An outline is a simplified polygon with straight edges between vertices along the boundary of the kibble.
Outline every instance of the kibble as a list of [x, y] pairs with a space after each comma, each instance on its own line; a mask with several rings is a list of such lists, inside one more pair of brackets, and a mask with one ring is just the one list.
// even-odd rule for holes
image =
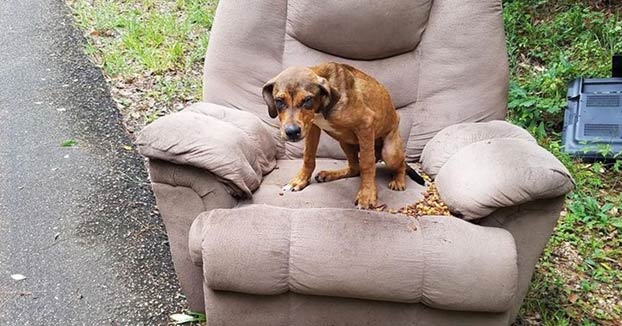
[[[398, 209], [388, 209], [387, 212], [394, 214], [404, 214], [413, 217], [417, 217], [425, 215], [451, 216], [449, 209], [445, 203], [443, 203], [441, 199], [435, 184], [430, 179], [427, 175], [422, 174], [423, 178], [428, 181], [428, 186], [426, 190], [422, 192], [423, 198], [419, 200], [415, 203]], [[385, 203], [375, 208], [378, 211], [383, 211], [387, 208]]]

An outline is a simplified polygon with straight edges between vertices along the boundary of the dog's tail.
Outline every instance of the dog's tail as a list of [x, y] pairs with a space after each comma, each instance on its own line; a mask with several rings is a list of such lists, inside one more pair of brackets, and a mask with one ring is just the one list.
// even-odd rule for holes
[[418, 172], [411, 167], [410, 167], [408, 163], [405, 163], [406, 167], [406, 173], [412, 180], [421, 185], [425, 185], [425, 180], [417, 173]]

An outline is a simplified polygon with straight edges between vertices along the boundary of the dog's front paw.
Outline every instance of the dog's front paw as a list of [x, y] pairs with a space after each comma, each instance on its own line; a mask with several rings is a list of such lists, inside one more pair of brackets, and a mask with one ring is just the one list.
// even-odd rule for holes
[[294, 178], [286, 185], [281, 189], [284, 191], [290, 191], [294, 192], [295, 191], [299, 191], [303, 189], [309, 184], [309, 180], [303, 180], [298, 178]]
[[360, 189], [356, 197], [355, 204], [360, 209], [367, 209], [374, 208], [377, 204], [377, 194], [375, 189]]

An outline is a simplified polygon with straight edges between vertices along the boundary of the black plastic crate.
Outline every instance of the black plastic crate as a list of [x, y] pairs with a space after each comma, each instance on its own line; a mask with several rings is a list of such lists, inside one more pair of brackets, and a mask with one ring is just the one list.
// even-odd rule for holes
[[[564, 150], [574, 156], [586, 158], [622, 158], [622, 77], [603, 79], [589, 79], [579, 78], [570, 83], [568, 89], [568, 102], [564, 118], [564, 128], [562, 138], [564, 145]], [[616, 62], [622, 58], [614, 58], [613, 76], [620, 76], [616, 67]]]

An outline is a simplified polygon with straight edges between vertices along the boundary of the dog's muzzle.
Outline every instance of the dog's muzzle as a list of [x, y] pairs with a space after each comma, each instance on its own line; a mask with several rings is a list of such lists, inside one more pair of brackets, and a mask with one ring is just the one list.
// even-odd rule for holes
[[296, 125], [288, 125], [284, 127], [284, 132], [288, 141], [296, 142], [302, 139], [301, 136], [302, 131], [300, 127]]

